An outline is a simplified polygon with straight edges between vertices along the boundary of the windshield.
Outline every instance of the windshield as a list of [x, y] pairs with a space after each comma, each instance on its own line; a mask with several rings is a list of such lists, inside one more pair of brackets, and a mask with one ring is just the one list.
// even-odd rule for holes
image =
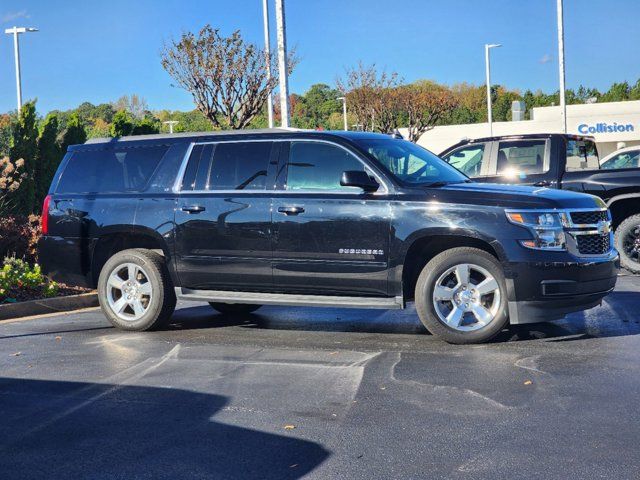
[[408, 141], [390, 138], [362, 139], [356, 140], [358, 146], [377, 159], [388, 172], [403, 183], [415, 185], [427, 185], [457, 183], [469, 181], [466, 176], [429, 151]]

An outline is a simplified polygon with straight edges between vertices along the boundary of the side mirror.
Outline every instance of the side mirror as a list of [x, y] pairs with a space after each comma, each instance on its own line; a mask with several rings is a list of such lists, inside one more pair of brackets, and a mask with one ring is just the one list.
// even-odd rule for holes
[[376, 192], [379, 188], [379, 184], [364, 171], [360, 170], [358, 171], [344, 171], [340, 183], [341, 186], [356, 187], [360, 188], [366, 192]]

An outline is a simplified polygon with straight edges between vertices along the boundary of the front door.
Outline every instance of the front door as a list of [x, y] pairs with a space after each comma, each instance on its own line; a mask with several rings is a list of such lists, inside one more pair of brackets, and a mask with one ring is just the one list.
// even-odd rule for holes
[[349, 170], [366, 170], [364, 163], [352, 152], [336, 143], [309, 141], [293, 141], [284, 145], [280, 156], [282, 167], [273, 201], [274, 257], [274, 287], [285, 293], [386, 296], [388, 292], [388, 268], [390, 233], [390, 203], [383, 193], [384, 186], [380, 186], [380, 192], [366, 194], [361, 189], [341, 186], [340, 181], [343, 172]]
[[271, 163], [272, 154], [275, 162], [278, 145], [269, 141], [234, 141], [194, 145], [184, 173], [175, 215], [176, 267], [183, 287], [193, 289], [216, 289], [267, 290], [272, 287], [271, 200], [267, 185], [274, 185], [268, 179], [273, 177], [276, 165]]

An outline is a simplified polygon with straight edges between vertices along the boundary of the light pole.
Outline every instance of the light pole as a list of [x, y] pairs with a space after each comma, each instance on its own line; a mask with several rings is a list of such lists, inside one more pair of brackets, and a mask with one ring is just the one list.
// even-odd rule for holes
[[492, 123], [492, 109], [491, 92], [490, 69], [490, 49], [493, 48], [501, 47], [501, 44], [485, 44], [485, 52], [486, 74], [487, 103], [489, 132], [490, 136], [494, 135], [493, 134]]
[[342, 97], [338, 97], [337, 100], [341, 100], [343, 104], [343, 114], [344, 126], [344, 130], [347, 131], [348, 130], [347, 111], [347, 107], [346, 98], [347, 97], [343, 96]]
[[169, 133], [172, 134], [174, 133], [173, 129], [175, 125], [179, 123], [179, 121], [171, 120], [170, 121], [166, 121], [162, 122], [163, 124], [167, 125], [169, 129]]
[[5, 30], [5, 34], [12, 34], [14, 37], [14, 50], [15, 62], [16, 76], [17, 98], [17, 105], [18, 113], [20, 113], [22, 104], [21, 79], [20, 63], [19, 46], [19, 35], [24, 33], [31, 32], [37, 32], [38, 29], [30, 27], [18, 27], [14, 26], [13, 28], [9, 28]]
[[561, 112], [562, 131], [566, 134], [567, 132], [566, 106], [565, 93], [565, 73], [564, 50], [563, 6], [563, 0], [557, 0], [557, 12], [558, 34], [558, 48], [559, 70], [559, 92]]
[[289, 109], [288, 86], [287, 46], [286, 45], [286, 26], [284, 0], [275, 0], [276, 8], [277, 39], [278, 55], [280, 103], [281, 105], [281, 125], [284, 129], [289, 127]]
[[[263, 0], [263, 23], [265, 47], [265, 60], [267, 84], [270, 85], [271, 81], [271, 68], [270, 45], [269, 17], [268, 8], [268, 0]], [[269, 95], [267, 100], [268, 120], [269, 129], [274, 127], [273, 110], [273, 100], [271, 91], [269, 91]]]

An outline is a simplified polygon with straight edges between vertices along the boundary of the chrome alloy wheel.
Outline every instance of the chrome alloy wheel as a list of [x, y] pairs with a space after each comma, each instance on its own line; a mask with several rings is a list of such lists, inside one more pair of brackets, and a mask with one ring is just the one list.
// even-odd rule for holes
[[135, 321], [140, 319], [148, 310], [152, 300], [152, 287], [149, 278], [149, 276], [143, 268], [133, 263], [124, 263], [113, 269], [108, 278], [106, 286], [106, 296], [109, 306], [115, 315], [121, 319], [127, 321]]
[[500, 285], [493, 275], [483, 268], [474, 264], [459, 264], [447, 270], [437, 279], [433, 293], [433, 304], [440, 321], [451, 328], [460, 331], [468, 332], [483, 328], [494, 320], [499, 312], [501, 297]]

